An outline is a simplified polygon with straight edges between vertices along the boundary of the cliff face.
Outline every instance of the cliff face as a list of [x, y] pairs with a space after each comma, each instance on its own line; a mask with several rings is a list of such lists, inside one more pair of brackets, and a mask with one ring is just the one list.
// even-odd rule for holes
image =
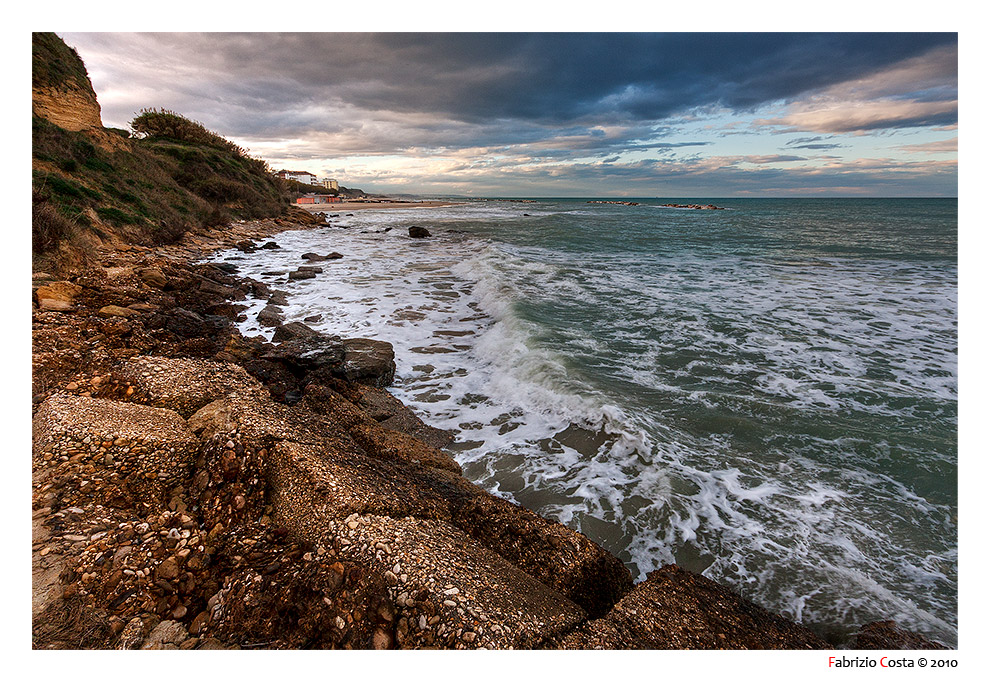
[[121, 129], [103, 127], [99, 105], [84, 65], [77, 53], [53, 33], [37, 33], [33, 35], [32, 200], [32, 238], [35, 269], [52, 273], [67, 272], [84, 265], [97, 246], [108, 244], [145, 245], [172, 243], [191, 230], [224, 225], [235, 219], [253, 219], [279, 216], [287, 210], [287, 190], [271, 173], [264, 161], [249, 157], [243, 149], [176, 113], [146, 110], [132, 125], [146, 119], [170, 122], [171, 127], [143, 130], [140, 139]]
[[101, 110], [83, 62], [75, 51], [67, 46], [54, 33], [34, 33], [33, 38], [33, 66], [32, 99], [33, 113], [66, 130], [77, 131], [102, 128]]

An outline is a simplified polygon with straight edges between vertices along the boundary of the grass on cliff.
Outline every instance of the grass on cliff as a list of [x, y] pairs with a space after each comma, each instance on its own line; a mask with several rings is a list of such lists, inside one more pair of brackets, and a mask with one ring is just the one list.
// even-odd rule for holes
[[70, 88], [90, 91], [91, 87], [85, 67], [77, 52], [73, 48], [69, 47], [54, 33], [37, 32], [32, 34], [32, 88]]
[[170, 112], [164, 112], [174, 129], [146, 125], [150, 119], [162, 119], [162, 113], [148, 110], [135, 119], [133, 127], [140, 138], [115, 128], [92, 132], [69, 132], [41, 117], [33, 117], [33, 147], [34, 249], [39, 255], [51, 251], [75, 231], [88, 229], [102, 236], [109, 230], [129, 242], [150, 245], [174, 242], [192, 227], [222, 225], [235, 218], [250, 219], [282, 215], [287, 208], [290, 192], [281, 180], [273, 176], [265, 163], [194, 122]]

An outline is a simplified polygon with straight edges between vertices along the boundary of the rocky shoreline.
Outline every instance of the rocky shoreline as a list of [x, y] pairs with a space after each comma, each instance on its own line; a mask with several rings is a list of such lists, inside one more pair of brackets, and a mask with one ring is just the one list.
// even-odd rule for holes
[[[825, 649], [837, 644], [744, 599], [718, 583], [669, 565], [635, 586], [625, 565], [583, 535], [488, 493], [462, 478], [459, 465], [444, 450], [452, 436], [426, 424], [386, 390], [396, 371], [391, 347], [385, 340], [330, 337], [272, 317], [278, 343], [243, 337], [234, 326], [246, 297], [267, 299], [276, 312], [280, 293], [218, 265], [194, 262], [217, 248], [263, 248], [277, 232], [323, 224], [320, 219], [295, 210], [285, 219], [235, 223], [221, 232], [190, 233], [179, 245], [154, 249], [126, 245], [101, 252], [93, 266], [60, 279], [35, 273], [33, 321], [33, 648], [168, 649], [436, 648], [549, 649]], [[863, 648], [919, 648], [936, 645], [887, 623], [869, 625], [851, 645]]]

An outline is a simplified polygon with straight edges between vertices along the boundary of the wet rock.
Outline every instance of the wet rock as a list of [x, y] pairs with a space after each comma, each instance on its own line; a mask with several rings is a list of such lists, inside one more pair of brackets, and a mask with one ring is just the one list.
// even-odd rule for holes
[[273, 336], [273, 342], [277, 342], [293, 340], [315, 340], [323, 337], [320, 333], [302, 323], [296, 322], [278, 326]]
[[408, 229], [408, 233], [410, 237], [415, 238], [426, 238], [431, 236], [431, 234], [426, 228], [419, 226], [410, 226]]
[[272, 291], [267, 301], [267, 303], [271, 305], [282, 306], [288, 305], [288, 295], [286, 292], [276, 290]]
[[383, 341], [361, 338], [343, 340], [344, 357], [341, 371], [342, 377], [346, 380], [378, 387], [383, 387], [393, 383], [395, 372], [394, 351], [390, 343]]
[[853, 642], [853, 648], [869, 650], [934, 650], [947, 648], [939, 643], [932, 641], [921, 635], [901, 628], [893, 620], [887, 620], [870, 623], [862, 627], [855, 636]]
[[713, 581], [670, 564], [649, 574], [646, 580], [638, 584], [604, 616], [581, 625], [572, 632], [549, 643], [547, 648], [586, 649], [826, 649], [833, 648], [808, 629], [769, 612]]
[[268, 305], [260, 311], [256, 318], [261, 325], [269, 327], [279, 327], [284, 320], [280, 310], [277, 306], [272, 305]]

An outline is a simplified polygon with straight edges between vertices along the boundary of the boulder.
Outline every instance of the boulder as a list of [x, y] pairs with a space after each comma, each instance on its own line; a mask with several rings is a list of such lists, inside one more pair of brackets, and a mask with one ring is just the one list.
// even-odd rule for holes
[[267, 303], [272, 305], [283, 306], [288, 305], [288, 295], [285, 291], [276, 290], [271, 292], [267, 300]]
[[71, 309], [74, 300], [83, 290], [81, 286], [67, 281], [56, 281], [38, 287], [34, 293], [40, 307], [44, 310], [55, 310], [59, 311]]
[[348, 381], [356, 382], [378, 387], [383, 387], [393, 383], [395, 372], [394, 351], [391, 344], [384, 341], [363, 338], [343, 339], [344, 356], [341, 371], [342, 377]]
[[136, 310], [115, 305], [108, 305], [103, 307], [99, 310], [99, 314], [104, 317], [132, 317], [140, 314], [140, 312]]
[[309, 340], [314, 341], [320, 339], [323, 335], [302, 323], [298, 322], [294, 322], [278, 326], [273, 336], [273, 342], [277, 342], [293, 340]]
[[167, 284], [167, 279], [160, 269], [151, 267], [138, 269], [136, 273], [138, 276], [146, 285], [161, 289], [165, 288]]
[[261, 325], [269, 327], [279, 327], [282, 323], [284, 318], [282, 317], [280, 309], [276, 306], [269, 304], [259, 312], [256, 319]]
[[180, 622], [173, 620], [167, 620], [161, 622], [152, 630], [144, 644], [140, 648], [144, 650], [176, 650], [183, 642], [189, 638], [189, 634], [184, 626]]
[[673, 565], [669, 565], [648, 574], [646, 580], [638, 584], [603, 617], [585, 623], [566, 635], [552, 642], [547, 648], [585, 649], [831, 649], [829, 644], [806, 628], [766, 610], [713, 581]]
[[431, 234], [426, 228], [419, 226], [410, 226], [408, 229], [408, 233], [410, 237], [415, 238], [426, 238], [431, 236]]
[[532, 577], [573, 601], [594, 616], [602, 615], [632, 587], [632, 577], [621, 562], [581, 534], [543, 518], [531, 511], [488, 493], [455, 473], [437, 468], [419, 466], [404, 458], [382, 461], [365, 458], [352, 450], [327, 448], [317, 444], [282, 442], [271, 452], [271, 479], [274, 490], [289, 490], [293, 505], [308, 505], [307, 509], [325, 519], [343, 519], [351, 514], [372, 514], [442, 521], [456, 528]]
[[[232, 394], [267, 397], [268, 391], [241, 367], [233, 364], [202, 359], [141, 356], [127, 361], [111, 375], [116, 385], [116, 395], [124, 399], [173, 410], [187, 419], [203, 406]], [[135, 390], [130, 394], [125, 390], [131, 386]]]
[[65, 480], [86, 479], [87, 485], [72, 485], [76, 499], [63, 502], [81, 503], [92, 498], [112, 506], [130, 505], [139, 500], [167, 502], [168, 491], [183, 480], [191, 469], [199, 447], [199, 441], [176, 412], [171, 410], [56, 392], [41, 404], [33, 420], [33, 445], [36, 462], [48, 462], [66, 458], [58, 476]]

